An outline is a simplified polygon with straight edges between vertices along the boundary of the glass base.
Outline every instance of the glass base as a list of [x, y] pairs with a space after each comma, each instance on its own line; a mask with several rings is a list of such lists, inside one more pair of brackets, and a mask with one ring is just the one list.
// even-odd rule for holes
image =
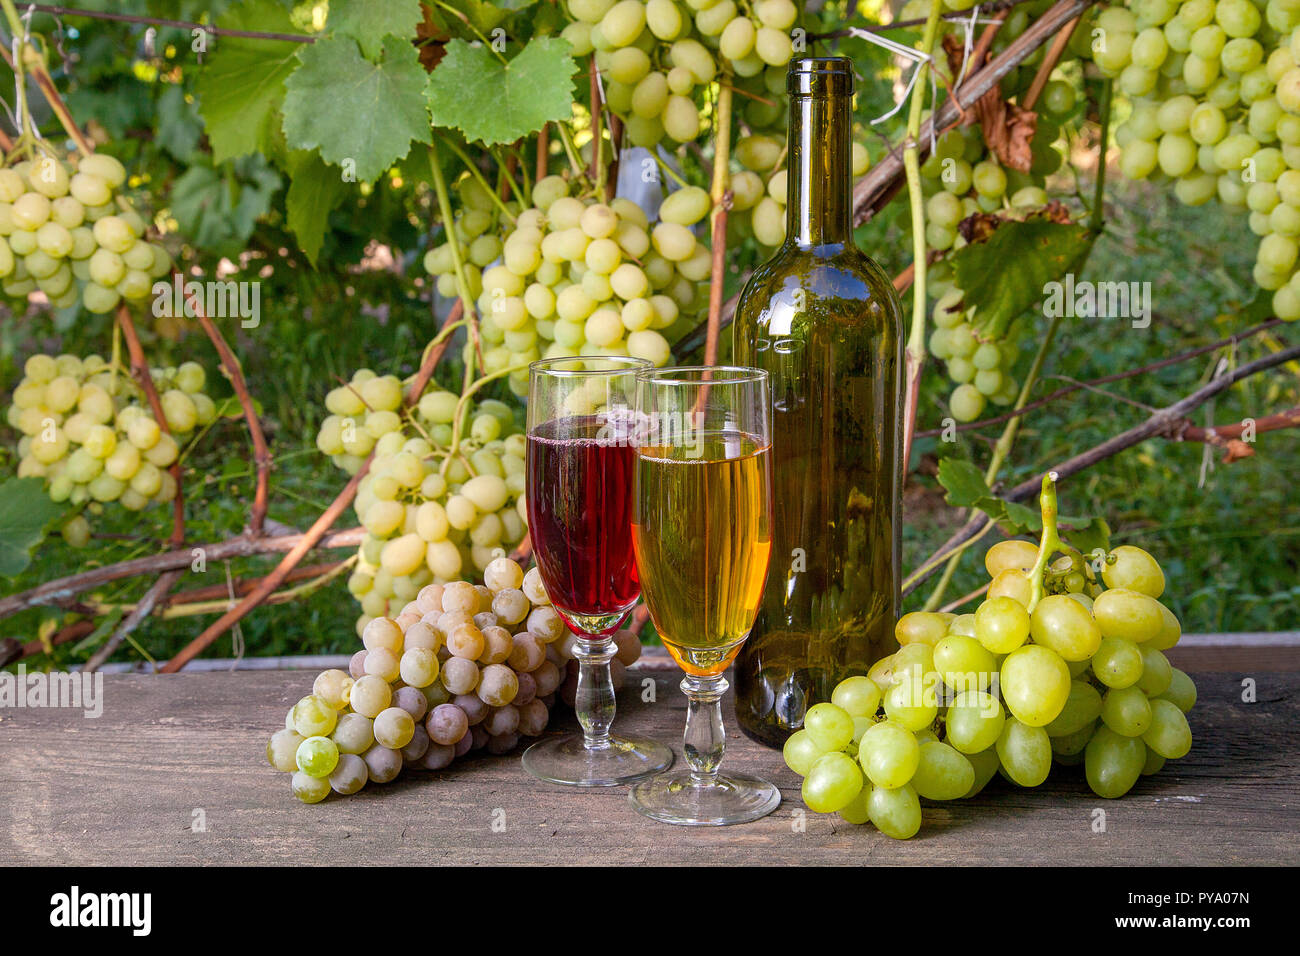
[[524, 769], [538, 779], [557, 784], [586, 787], [597, 787], [622, 785], [665, 770], [673, 764], [674, 756], [670, 749], [656, 741], [644, 738], [630, 738], [611, 735], [607, 749], [587, 750], [581, 733], [539, 741], [528, 748], [521, 759]]
[[689, 770], [683, 770], [661, 775], [637, 784], [630, 791], [629, 800], [637, 811], [653, 819], [666, 823], [689, 826], [719, 826], [743, 823], [759, 819], [775, 810], [781, 801], [780, 793], [774, 785], [762, 779], [738, 773], [719, 773], [711, 786], [698, 787]]

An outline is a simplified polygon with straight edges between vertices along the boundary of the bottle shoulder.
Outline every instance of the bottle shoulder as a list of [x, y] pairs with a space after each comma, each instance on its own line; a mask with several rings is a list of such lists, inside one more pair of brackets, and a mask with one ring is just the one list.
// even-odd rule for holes
[[736, 322], [765, 324], [776, 314], [790, 310], [811, 312], [832, 311], [840, 321], [856, 316], [897, 329], [901, 328], [902, 312], [898, 295], [890, 279], [875, 261], [853, 245], [802, 248], [787, 243], [754, 271], [742, 291], [736, 310]]

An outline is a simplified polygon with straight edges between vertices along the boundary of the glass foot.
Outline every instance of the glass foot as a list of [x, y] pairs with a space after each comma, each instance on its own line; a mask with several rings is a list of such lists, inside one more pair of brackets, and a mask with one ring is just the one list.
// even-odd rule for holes
[[563, 737], [547, 739], [534, 744], [526, 750], [522, 758], [523, 768], [538, 779], [552, 783], [586, 787], [618, 786], [663, 771], [672, 765], [674, 756], [669, 748], [653, 740], [642, 738], [630, 738], [610, 735], [608, 748], [591, 750], [584, 747], [584, 738], [580, 733]]
[[759, 778], [737, 773], [718, 774], [711, 785], [699, 786], [689, 770], [681, 770], [637, 783], [630, 791], [629, 800], [637, 811], [658, 821], [685, 826], [719, 826], [743, 823], [759, 819], [776, 809], [781, 799], [778, 789], [772, 784]]

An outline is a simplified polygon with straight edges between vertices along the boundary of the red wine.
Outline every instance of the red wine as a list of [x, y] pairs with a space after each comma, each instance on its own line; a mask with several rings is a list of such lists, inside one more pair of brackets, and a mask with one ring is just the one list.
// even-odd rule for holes
[[542, 580], [557, 611], [574, 632], [596, 635], [613, 634], [640, 595], [633, 545], [632, 522], [636, 449], [630, 441], [609, 437], [603, 422], [591, 416], [551, 421], [535, 427], [527, 437], [527, 494], [530, 536]]

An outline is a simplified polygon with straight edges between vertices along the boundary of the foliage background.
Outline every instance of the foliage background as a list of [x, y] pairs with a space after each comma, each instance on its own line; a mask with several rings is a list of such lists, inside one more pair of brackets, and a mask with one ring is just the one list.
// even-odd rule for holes
[[[52, 55], [51, 68], [72, 109], [104, 148], [126, 161], [139, 188], [193, 245], [176, 250], [188, 264], [262, 282], [262, 324], [254, 330], [227, 328], [263, 413], [274, 455], [270, 518], [301, 529], [311, 522], [336, 494], [341, 479], [312, 443], [326, 391], [361, 365], [409, 375], [447, 302], [432, 302], [418, 262], [428, 242], [432, 202], [424, 178], [408, 159], [370, 187], [359, 187], [331, 215], [314, 268], [286, 228], [286, 180], [262, 154], [215, 162], [195, 100], [200, 77], [188, 33], [63, 17], [63, 61]], [[1158, 555], [1170, 578], [1169, 603], [1189, 632], [1293, 629], [1300, 604], [1300, 505], [1291, 493], [1300, 459], [1300, 432], [1286, 430], [1263, 435], [1254, 457], [1203, 473], [1205, 446], [1151, 440], [1101, 463], [1063, 487], [1063, 511], [1106, 515], [1116, 543], [1136, 543]], [[1110, 175], [1108, 225], [1083, 279], [1152, 282], [1156, 318], [1146, 331], [1097, 320], [1068, 319], [1038, 394], [1065, 384], [1051, 376], [1087, 379], [1151, 362], [1247, 327], [1241, 312], [1254, 296], [1250, 273], [1254, 245], [1243, 218], [1216, 205], [1184, 208], [1158, 186], [1125, 182]], [[1131, 403], [1163, 406], [1208, 379], [1210, 357], [1118, 383], [1112, 395], [1085, 391], [1028, 417], [1006, 478], [1012, 484], [1051, 461], [1100, 441], [1146, 414]], [[208, 653], [265, 655], [340, 651], [353, 648], [355, 605], [339, 579], [304, 602], [258, 609]], [[219, 423], [186, 463], [187, 532], [192, 541], [216, 541], [241, 531], [254, 472], [243, 426], [236, 420]], [[29, 569], [0, 588], [8, 594], [60, 575], [148, 551], [168, 533], [164, 509], [147, 512], [145, 520], [109, 508], [90, 549], [74, 552], [52, 534]], [[17, 382], [23, 361], [33, 352], [105, 352], [109, 326], [107, 317], [37, 313], [4, 319], [0, 337], [0, 384], [6, 392]], [[967, 431], [955, 452], [928, 439], [917, 442], [905, 498], [904, 569], [914, 568], [958, 523], [933, 476], [935, 455], [985, 453]], [[1204, 413], [1206, 423], [1231, 421], [1296, 402], [1300, 368], [1283, 366], [1231, 390]], [[204, 338], [180, 323], [143, 330], [154, 365], [197, 358], [207, 367], [214, 398], [227, 390]], [[185, 643], [208, 618], [149, 621], [118, 654], [119, 659], [165, 658]], [[859, 230], [859, 243], [893, 275], [907, 265], [910, 251], [891, 214]], [[186, 19], [217, 18], [229, 3], [87, 0], [90, 8]], [[877, 116], [894, 97], [890, 70], [874, 47], [848, 40], [840, 50], [854, 56], [864, 74], [876, 68], [882, 82], [859, 97], [859, 118]], [[923, 379], [918, 428], [936, 425], [946, 386], [933, 370]], [[29, 641], [59, 612], [34, 609], [4, 621], [3, 635]], [[991, 535], [967, 557], [947, 593], [953, 598], [983, 583], [977, 559]], [[105, 602], [132, 600], [143, 586], [130, 580], [96, 595]], [[270, 567], [266, 559], [247, 559], [228, 566], [234, 577]], [[52, 663], [83, 659], [87, 651], [73, 646], [57, 648]], [[456, 389], [460, 371], [448, 361], [437, 377]], [[12, 441], [0, 444], [0, 468], [13, 472]], [[55, 35], [54, 20], [38, 13], [33, 27]], [[1079, 176], [1090, 179], [1090, 154], [1080, 150]], [[751, 264], [759, 252], [743, 251], [737, 266]], [[907, 604], [919, 607], [924, 587]]]

